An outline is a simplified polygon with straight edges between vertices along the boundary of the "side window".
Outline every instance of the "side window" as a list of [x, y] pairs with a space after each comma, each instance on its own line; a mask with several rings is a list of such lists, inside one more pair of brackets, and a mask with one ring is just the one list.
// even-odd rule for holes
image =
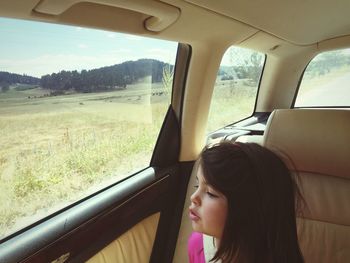
[[209, 113], [207, 132], [211, 132], [247, 117], [251, 116], [254, 110], [255, 103], [260, 79], [264, 63], [265, 57], [263, 54], [247, 49], [232, 46], [225, 52], [218, 72]]
[[98, 190], [112, 182], [116, 182], [148, 166], [170, 99], [177, 43], [90, 29], [0, 18], [1, 51], [0, 64], [0, 198], [0, 239]]
[[333, 51], [325, 52], [318, 55], [310, 62], [304, 73], [295, 102], [295, 107], [350, 107], [350, 91], [349, 87], [350, 77], [350, 49], [344, 49]]

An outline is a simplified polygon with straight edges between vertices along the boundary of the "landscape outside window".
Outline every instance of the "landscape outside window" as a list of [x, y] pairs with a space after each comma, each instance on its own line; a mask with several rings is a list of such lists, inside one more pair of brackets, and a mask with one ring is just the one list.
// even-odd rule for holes
[[350, 49], [343, 49], [339, 50], [325, 52], [318, 55], [310, 62], [304, 73], [303, 77], [295, 103], [295, 107], [350, 107], [350, 91], [349, 87], [350, 79]]
[[248, 117], [252, 115], [254, 109], [259, 83], [265, 58], [266, 57], [262, 54], [249, 49], [232, 46], [225, 52], [218, 72], [214, 88], [208, 120], [207, 131], [212, 132], [218, 129]]
[[0, 220], [0, 239], [29, 224], [107, 185], [148, 166], [157, 137], [170, 101], [171, 88], [177, 47], [177, 43], [143, 38], [136, 36], [90, 29], [0, 18], [1, 49], [0, 64]]

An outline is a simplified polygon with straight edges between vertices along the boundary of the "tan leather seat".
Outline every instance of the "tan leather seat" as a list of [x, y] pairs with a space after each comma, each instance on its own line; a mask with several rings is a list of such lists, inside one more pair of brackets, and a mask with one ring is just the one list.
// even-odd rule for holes
[[238, 137], [235, 141], [237, 142], [248, 143], [256, 143], [262, 145], [263, 141], [263, 136], [261, 135], [246, 135]]
[[273, 112], [268, 121], [266, 130], [263, 137], [263, 145], [279, 154], [287, 164], [290, 170], [299, 174], [300, 183], [307, 207], [298, 218], [298, 228], [300, 244], [306, 263], [337, 262], [350, 262], [350, 110], [345, 110], [301, 109], [299, 110], [277, 110]]
[[[243, 142], [253, 142], [261, 144], [279, 154], [284, 160], [291, 171], [299, 174], [301, 189], [309, 209], [304, 209], [303, 214], [298, 216], [298, 231], [301, 247], [306, 263], [331, 263], [335, 262], [344, 263], [350, 262], [350, 110], [327, 110], [295, 109], [293, 110], [276, 110], [270, 116], [264, 136], [243, 136], [237, 140]], [[179, 236], [173, 263], [182, 262], [187, 262], [187, 239], [192, 230], [188, 214], [189, 198], [192, 193], [195, 183], [196, 165], [190, 179]], [[215, 252], [213, 247], [204, 246], [206, 250], [214, 250], [205, 252], [211, 255]]]
[[141, 263], [145, 263], [149, 262], [152, 250], [152, 248], [155, 238], [160, 215], [160, 213], [156, 213], [146, 218], [129, 230], [113, 241], [108, 245], [89, 259], [86, 263], [113, 263], [111, 262], [126, 263], [134, 262]]

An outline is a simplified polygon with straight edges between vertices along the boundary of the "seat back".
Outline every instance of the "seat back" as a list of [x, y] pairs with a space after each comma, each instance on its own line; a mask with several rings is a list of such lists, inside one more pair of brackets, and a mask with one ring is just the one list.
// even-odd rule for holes
[[[312, 110], [275, 110], [269, 118], [265, 132], [263, 136], [241, 136], [237, 141], [258, 143], [272, 150], [282, 157], [292, 173], [297, 173], [301, 190], [307, 206], [298, 217], [298, 233], [301, 250], [307, 263], [323, 263], [337, 262], [341, 263], [350, 262], [350, 110]], [[196, 164], [190, 179], [178, 241], [173, 263], [187, 262], [187, 240], [192, 230], [188, 215], [189, 198], [192, 193], [197, 169]], [[204, 245], [205, 253], [215, 254], [215, 248]]]
[[281, 156], [291, 171], [298, 174], [299, 184], [306, 203], [306, 206], [298, 217], [298, 233], [300, 245], [306, 262], [310, 263], [331, 262], [350, 262], [350, 110], [325, 110], [301, 109], [299, 110], [277, 110], [273, 112], [269, 119], [263, 138], [263, 145]]

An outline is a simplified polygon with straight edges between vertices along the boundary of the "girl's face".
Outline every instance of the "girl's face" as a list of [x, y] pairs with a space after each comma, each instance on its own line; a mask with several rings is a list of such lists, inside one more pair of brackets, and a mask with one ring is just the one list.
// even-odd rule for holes
[[192, 194], [191, 199], [191, 204], [189, 208], [189, 216], [192, 222], [192, 226], [194, 231], [203, 233], [220, 239], [221, 238], [226, 219], [227, 213], [227, 200], [225, 196], [206, 183], [203, 174], [201, 166], [198, 167], [197, 180], [198, 182], [196, 191]]

